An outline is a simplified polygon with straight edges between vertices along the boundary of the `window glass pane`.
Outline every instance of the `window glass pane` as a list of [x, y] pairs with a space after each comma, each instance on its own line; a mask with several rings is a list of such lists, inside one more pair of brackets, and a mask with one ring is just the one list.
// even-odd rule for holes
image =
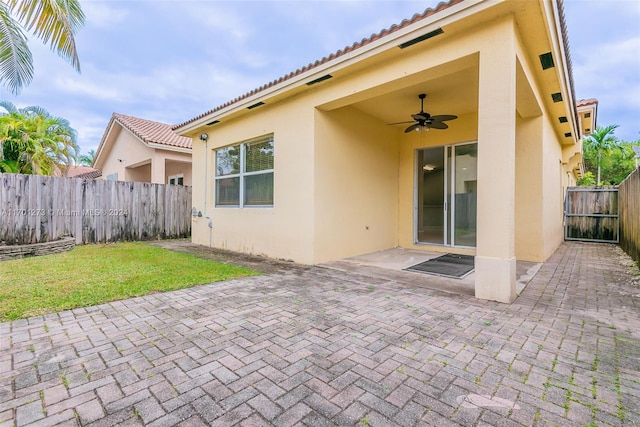
[[216, 150], [216, 176], [222, 176], [240, 173], [240, 145], [237, 145]]
[[215, 181], [216, 193], [216, 205], [223, 206], [239, 206], [240, 180], [239, 176], [234, 178], [229, 178], [219, 179]]
[[274, 146], [272, 137], [269, 137], [269, 139], [252, 143], [246, 145], [245, 152], [245, 172], [252, 172], [266, 170], [270, 170], [274, 168]]
[[244, 205], [273, 205], [273, 191], [274, 187], [273, 178], [273, 173], [266, 173], [262, 174], [245, 176], [244, 181], [245, 186], [244, 193]]
[[177, 185], [183, 185], [184, 180], [182, 176], [181, 176], [177, 178]]

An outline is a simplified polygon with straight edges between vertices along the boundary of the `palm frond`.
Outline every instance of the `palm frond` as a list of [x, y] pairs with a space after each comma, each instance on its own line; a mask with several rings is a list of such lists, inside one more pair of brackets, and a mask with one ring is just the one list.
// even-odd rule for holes
[[50, 44], [51, 48], [67, 61], [79, 72], [80, 66], [74, 35], [84, 23], [85, 17], [78, 0], [9, 0], [10, 10], [16, 13], [17, 17], [24, 25], [27, 30], [31, 31], [46, 44]]
[[12, 102], [3, 100], [1, 101], [0, 102], [0, 107], [4, 108], [7, 112], [9, 114], [14, 113], [18, 113], [18, 109]]
[[20, 89], [27, 85], [32, 81], [34, 72], [32, 56], [27, 43], [27, 39], [23, 31], [18, 22], [14, 20], [6, 4], [3, 0], [0, 4], [0, 81], [7, 86], [10, 91], [15, 94], [19, 93]]

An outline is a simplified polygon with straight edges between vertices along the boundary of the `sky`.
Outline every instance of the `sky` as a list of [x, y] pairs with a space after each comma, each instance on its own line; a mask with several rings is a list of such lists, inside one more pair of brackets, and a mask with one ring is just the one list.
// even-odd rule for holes
[[[20, 108], [32, 105], [43, 107], [53, 115], [67, 119], [78, 134], [78, 143], [82, 154], [97, 148], [113, 112], [171, 124], [181, 123], [379, 31], [436, 5], [437, 0], [415, 1], [352, 0], [291, 1], [148, 0], [80, 0], [86, 19], [85, 26], [75, 35], [82, 70], [80, 74], [37, 39], [29, 44], [34, 57], [35, 75], [33, 82], [16, 96], [0, 87], [0, 99], [12, 102]], [[640, 140], [640, 0], [564, 0], [576, 95], [577, 99], [595, 98], [599, 100], [597, 122], [601, 126], [619, 124], [615, 135], [625, 141]]]

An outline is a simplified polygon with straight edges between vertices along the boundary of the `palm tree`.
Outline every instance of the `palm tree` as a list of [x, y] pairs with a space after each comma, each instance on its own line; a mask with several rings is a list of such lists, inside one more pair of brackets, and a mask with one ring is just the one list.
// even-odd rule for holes
[[80, 165], [87, 166], [92, 166], [95, 156], [96, 152], [92, 148], [87, 154], [79, 155], [78, 158]]
[[585, 138], [585, 148], [593, 151], [596, 153], [597, 175], [597, 184], [600, 185], [601, 179], [601, 162], [603, 153], [619, 146], [620, 142], [614, 135], [615, 129], [619, 127], [616, 123], [605, 127], [597, 126], [594, 132]]
[[0, 168], [6, 172], [46, 175], [51, 175], [75, 163], [78, 148], [76, 132], [65, 118], [54, 117], [43, 108], [34, 106], [18, 109], [11, 102], [1, 101], [0, 106], [8, 112], [0, 115]]
[[79, 72], [80, 66], [75, 43], [74, 35], [84, 23], [85, 17], [78, 0], [0, 0], [0, 81], [15, 94], [32, 81], [34, 71], [32, 56], [29, 49], [25, 29], [29, 31], [43, 42], [50, 45], [62, 58], [66, 60]]

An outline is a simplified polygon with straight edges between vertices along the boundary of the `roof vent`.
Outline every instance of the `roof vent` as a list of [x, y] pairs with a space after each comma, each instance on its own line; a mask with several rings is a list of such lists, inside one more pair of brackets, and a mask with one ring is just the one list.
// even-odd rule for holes
[[329, 74], [328, 74], [308, 82], [307, 81], [306, 85], [310, 86], [321, 82], [332, 78], [333, 76]]
[[566, 133], [563, 135], [566, 137], [571, 137], [572, 135], [572, 133], [570, 132]]
[[260, 101], [261, 102], [258, 102], [254, 104], [247, 107], [247, 109], [249, 109], [250, 110], [258, 107], [264, 105], [264, 102]]
[[555, 66], [551, 52], [549, 52], [539, 55], [539, 56], [541, 63], [542, 69], [544, 70], [555, 67]]
[[402, 49], [403, 49], [431, 38], [441, 34], [444, 32], [441, 28], [437, 28], [437, 29], [418, 37], [403, 43], [398, 46]]
[[212, 121], [208, 123], [205, 124], [208, 126], [213, 125], [221, 122], [219, 120], [215, 120], [213, 121]]
[[559, 117], [559, 122], [562, 123], [567, 123], [568, 121], [567, 117], [566, 116], [563, 116]]
[[563, 99], [562, 94], [558, 92], [559, 93], [554, 93], [551, 95], [553, 102], [561, 102]]

